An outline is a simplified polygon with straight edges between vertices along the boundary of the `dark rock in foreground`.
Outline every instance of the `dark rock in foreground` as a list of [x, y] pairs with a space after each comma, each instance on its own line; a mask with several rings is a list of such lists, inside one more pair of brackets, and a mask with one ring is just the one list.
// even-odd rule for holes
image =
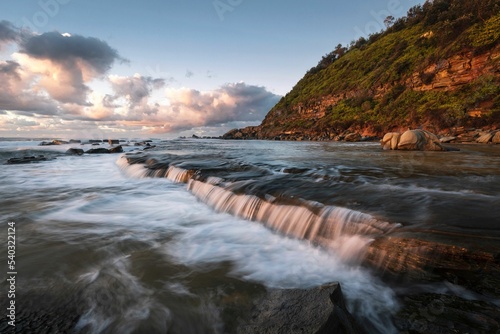
[[456, 296], [428, 293], [404, 297], [404, 307], [399, 311], [394, 320], [397, 328], [403, 333], [497, 333], [500, 329], [500, 308], [485, 301], [466, 300]]
[[240, 334], [253, 333], [268, 334], [319, 333], [365, 333], [358, 326], [346, 308], [339, 283], [333, 283], [316, 288], [308, 289], [278, 289], [269, 291], [264, 297], [256, 301], [248, 319], [242, 321], [236, 332]]

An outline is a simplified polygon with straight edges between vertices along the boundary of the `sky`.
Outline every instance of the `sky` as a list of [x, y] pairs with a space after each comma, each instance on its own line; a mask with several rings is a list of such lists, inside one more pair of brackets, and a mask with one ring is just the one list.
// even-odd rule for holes
[[348, 45], [352, 41], [384, 29], [383, 21], [389, 14], [397, 18], [405, 15], [409, 8], [423, 2], [412, 0], [369, 0], [351, 1], [303, 0], [147, 0], [141, 1], [119, 0], [4, 0], [0, 4], [0, 137], [107, 138], [174, 138], [181, 135], [218, 136], [231, 129], [260, 124], [267, 113], [323, 56], [333, 50], [337, 44]]

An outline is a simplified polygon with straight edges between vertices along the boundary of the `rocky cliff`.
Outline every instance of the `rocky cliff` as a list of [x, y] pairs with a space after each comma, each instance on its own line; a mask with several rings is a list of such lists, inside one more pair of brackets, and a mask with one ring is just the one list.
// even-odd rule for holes
[[[380, 136], [389, 131], [400, 131], [409, 127], [423, 126], [436, 133], [451, 133], [451, 129], [459, 126], [494, 129], [500, 128], [500, 6], [493, 1], [441, 1], [430, 2], [412, 8], [405, 17], [398, 20], [384, 32], [351, 43], [349, 48], [339, 46], [331, 53], [323, 57], [268, 114], [260, 126], [229, 131], [224, 138], [235, 139], [338, 140], [353, 132], [366, 137]], [[480, 7], [474, 8], [473, 4], [481, 3]]]

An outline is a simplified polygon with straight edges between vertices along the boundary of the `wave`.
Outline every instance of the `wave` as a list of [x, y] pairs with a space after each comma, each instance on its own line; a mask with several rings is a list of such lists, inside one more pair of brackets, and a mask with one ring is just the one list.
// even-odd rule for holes
[[[150, 177], [166, 178], [176, 183], [186, 183], [188, 191], [201, 201], [219, 212], [226, 213], [248, 220], [261, 223], [273, 230], [290, 237], [309, 241], [313, 243], [333, 250], [346, 261], [358, 261], [362, 259], [367, 247], [375, 238], [389, 233], [401, 225], [380, 220], [366, 213], [337, 206], [325, 205], [315, 202], [303, 200], [294, 200], [295, 204], [284, 204], [282, 199], [278, 200], [273, 196], [266, 194], [264, 198], [251, 194], [242, 194], [236, 193], [229, 189], [231, 184], [222, 178], [213, 176], [200, 177], [197, 171], [172, 165], [164, 165], [159, 167], [155, 160], [149, 159], [143, 156], [125, 156], [117, 161], [117, 165], [128, 175], [139, 178]], [[154, 161], [156, 168], [148, 168]]]

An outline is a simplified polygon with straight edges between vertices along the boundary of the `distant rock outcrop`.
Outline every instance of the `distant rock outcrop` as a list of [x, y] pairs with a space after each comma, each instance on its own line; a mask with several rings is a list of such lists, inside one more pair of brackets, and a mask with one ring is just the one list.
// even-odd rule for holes
[[43, 146], [60, 145], [66, 144], [70, 143], [68, 141], [58, 140], [53, 140], [49, 142], [43, 141], [39, 144], [39, 146]]

